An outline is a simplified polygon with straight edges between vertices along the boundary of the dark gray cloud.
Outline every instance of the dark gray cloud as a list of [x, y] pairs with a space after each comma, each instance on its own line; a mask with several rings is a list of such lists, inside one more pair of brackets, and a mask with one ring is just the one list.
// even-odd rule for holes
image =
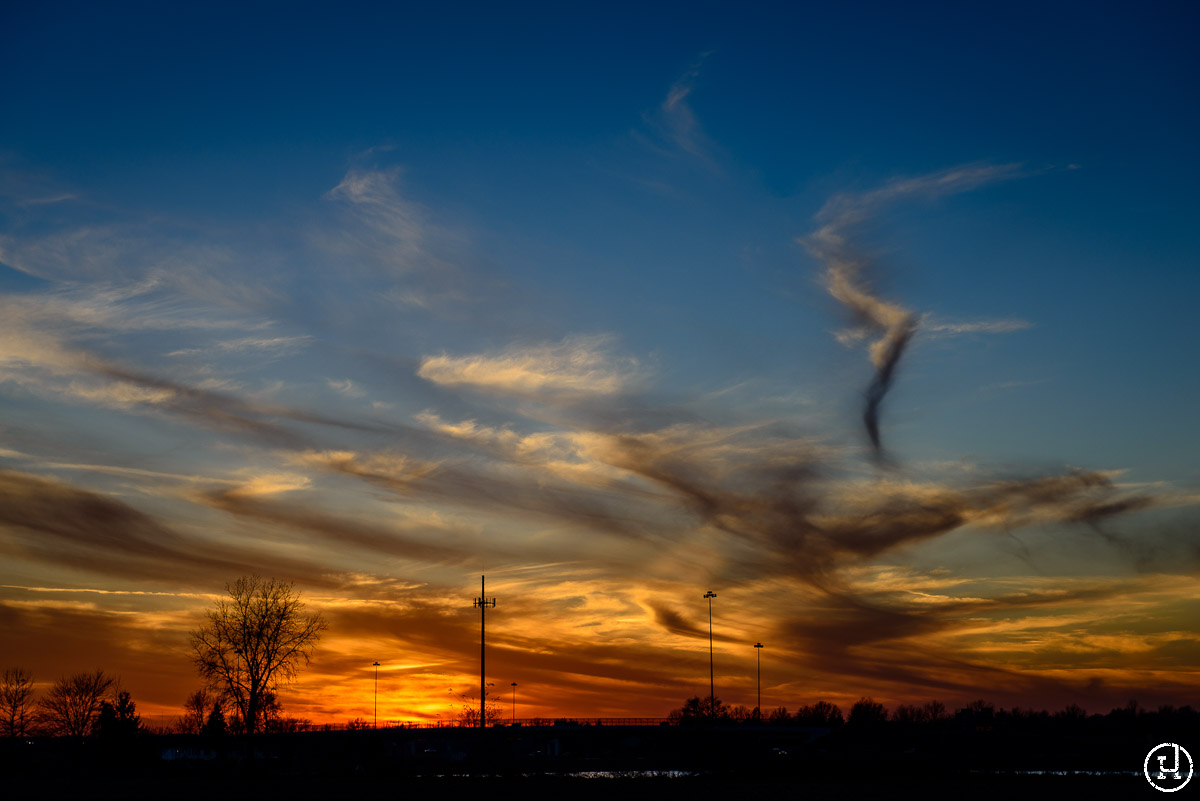
[[234, 489], [206, 493], [201, 501], [236, 516], [276, 525], [317, 536], [328, 546], [357, 548], [373, 554], [383, 554], [415, 560], [429, 564], [461, 564], [474, 559], [475, 551], [470, 541], [455, 546], [447, 531], [422, 530], [413, 526], [370, 524], [331, 515], [311, 505], [291, 500], [278, 500], [240, 493]]
[[96, 374], [142, 387], [162, 391], [154, 403], [146, 403], [148, 407], [185, 418], [205, 427], [240, 436], [249, 436], [268, 445], [300, 449], [312, 444], [311, 437], [282, 424], [280, 420], [379, 434], [397, 434], [397, 428], [344, 420], [281, 406], [253, 403], [232, 395], [200, 389], [178, 382], [128, 369], [112, 363], [89, 360], [88, 365]]
[[305, 580], [317, 585], [330, 586], [334, 584], [319, 565], [241, 546], [216, 545], [190, 539], [149, 515], [121, 501], [25, 473], [0, 470], [0, 548], [8, 554], [120, 579], [216, 586], [238, 575], [258, 572]]
[[[710, 635], [708, 628], [688, 620], [678, 611], [661, 604], [650, 604], [654, 614], [655, 622], [672, 634], [693, 638], [707, 640]], [[712, 637], [715, 641], [724, 642], [734, 642], [732, 638], [718, 632], [714, 631]]]

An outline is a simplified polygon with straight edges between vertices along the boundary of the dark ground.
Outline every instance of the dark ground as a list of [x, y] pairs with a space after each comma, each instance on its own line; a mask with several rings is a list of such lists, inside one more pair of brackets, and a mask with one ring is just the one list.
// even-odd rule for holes
[[276, 779], [247, 781], [112, 777], [47, 781], [13, 786], [7, 798], [32, 798], [59, 801], [81, 799], [143, 801], [162, 799], [197, 801], [286, 798], [373, 801], [389, 799], [482, 799], [486, 801], [600, 801], [632, 801], [674, 799], [887, 799], [893, 801], [936, 799], [968, 799], [972, 801], [1053, 799], [1061, 801], [1076, 799], [1150, 799], [1162, 797], [1139, 776], [1070, 776], [944, 777], [885, 779], [877, 777], [858, 779], [851, 777], [799, 779], [738, 777], [630, 778], [593, 779], [550, 777], [512, 778], [414, 778]]
[[[0, 766], [5, 798], [233, 801], [237, 799], [445, 799], [589, 801], [636, 801], [640, 799], [944, 799], [1148, 799], [1161, 797], [1140, 774], [1145, 754], [1157, 743], [1145, 733], [1069, 735], [1063, 732], [1004, 732], [985, 727], [947, 725], [938, 730], [873, 732], [770, 727], [566, 727], [313, 732], [260, 736], [252, 742], [230, 736], [217, 741], [181, 735], [144, 736], [122, 741], [42, 739], [0, 743]], [[1200, 790], [1187, 786], [1180, 797]]]

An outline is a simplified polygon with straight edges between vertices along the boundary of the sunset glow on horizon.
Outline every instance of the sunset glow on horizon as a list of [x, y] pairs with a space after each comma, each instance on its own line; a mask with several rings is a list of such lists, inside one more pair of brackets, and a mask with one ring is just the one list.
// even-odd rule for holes
[[888, 706], [929, 701], [1107, 712], [1128, 702], [1200, 706], [1200, 427], [1195, 424], [1200, 242], [1195, 233], [1197, 14], [1166, 2], [1103, 17], [1086, 5], [965, 12], [952, 20], [935, 8], [664, 5], [655, 10], [348, 7], [335, 18], [223, 10], [5, 9], [0, 186], [0, 655], [45, 687], [61, 676], [99, 668], [118, 677], [148, 723], [166, 724], [200, 685], [186, 635], [240, 575], [288, 580], [329, 624], [310, 665], [279, 692], [284, 714], [322, 724], [374, 718], [384, 721], [453, 721], [479, 698], [479, 577], [487, 575], [487, 680], [503, 717], [531, 718], [660, 717], [709, 689], [709, 590], [716, 695], [727, 704], [755, 707], [760, 653], [763, 710], [872, 697]]

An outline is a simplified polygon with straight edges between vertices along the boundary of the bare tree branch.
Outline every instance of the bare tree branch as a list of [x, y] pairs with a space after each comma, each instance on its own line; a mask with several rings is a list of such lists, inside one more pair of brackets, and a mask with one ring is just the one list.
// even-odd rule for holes
[[39, 704], [43, 724], [48, 732], [55, 735], [82, 738], [92, 733], [100, 708], [106, 697], [116, 684], [116, 678], [106, 675], [101, 669], [90, 673], [81, 673], [59, 679], [49, 690]]
[[209, 686], [227, 696], [235, 705], [248, 733], [261, 730], [267, 698], [281, 685], [295, 678], [300, 663], [309, 664], [313, 650], [327, 624], [320, 614], [307, 615], [292, 583], [251, 576], [241, 578], [226, 587], [230, 599], [220, 601], [208, 612], [206, 624], [191, 634], [190, 641], [197, 670]]
[[33, 697], [34, 693], [32, 674], [28, 671], [18, 667], [4, 670], [3, 680], [0, 684], [0, 733], [8, 737], [22, 737], [32, 730], [35, 718]]

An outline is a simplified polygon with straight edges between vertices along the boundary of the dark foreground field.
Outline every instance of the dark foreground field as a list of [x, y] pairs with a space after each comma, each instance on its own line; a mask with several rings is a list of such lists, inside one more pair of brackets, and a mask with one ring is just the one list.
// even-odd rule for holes
[[71, 799], [163, 799], [200, 801], [267, 798], [384, 800], [389, 799], [560, 799], [564, 801], [660, 799], [949, 799], [1128, 799], [1160, 797], [1140, 773], [1146, 753], [1156, 744], [1147, 732], [1070, 736], [1063, 733], [1003, 732], [984, 727], [951, 726], [917, 733], [893, 730], [885, 735], [774, 727], [552, 727], [311, 732], [213, 740], [181, 735], [143, 736], [121, 742], [38, 739], [3, 743], [0, 753], [6, 798]]
[[491, 777], [298, 779], [280, 778], [254, 780], [145, 778], [101, 776], [91, 779], [75, 779], [19, 784], [8, 797], [65, 801], [79, 799], [145, 801], [164, 799], [183, 801], [290, 799], [352, 799], [356, 801], [386, 801], [392, 799], [480, 799], [484, 801], [649, 801], [653, 799], [887, 799], [891, 801], [922, 801], [926, 799], [968, 799], [972, 801], [1031, 801], [1035, 799], [1149, 799], [1161, 797], [1141, 776], [995, 776], [899, 777], [764, 778], [697, 775], [677, 778], [645, 778]]

